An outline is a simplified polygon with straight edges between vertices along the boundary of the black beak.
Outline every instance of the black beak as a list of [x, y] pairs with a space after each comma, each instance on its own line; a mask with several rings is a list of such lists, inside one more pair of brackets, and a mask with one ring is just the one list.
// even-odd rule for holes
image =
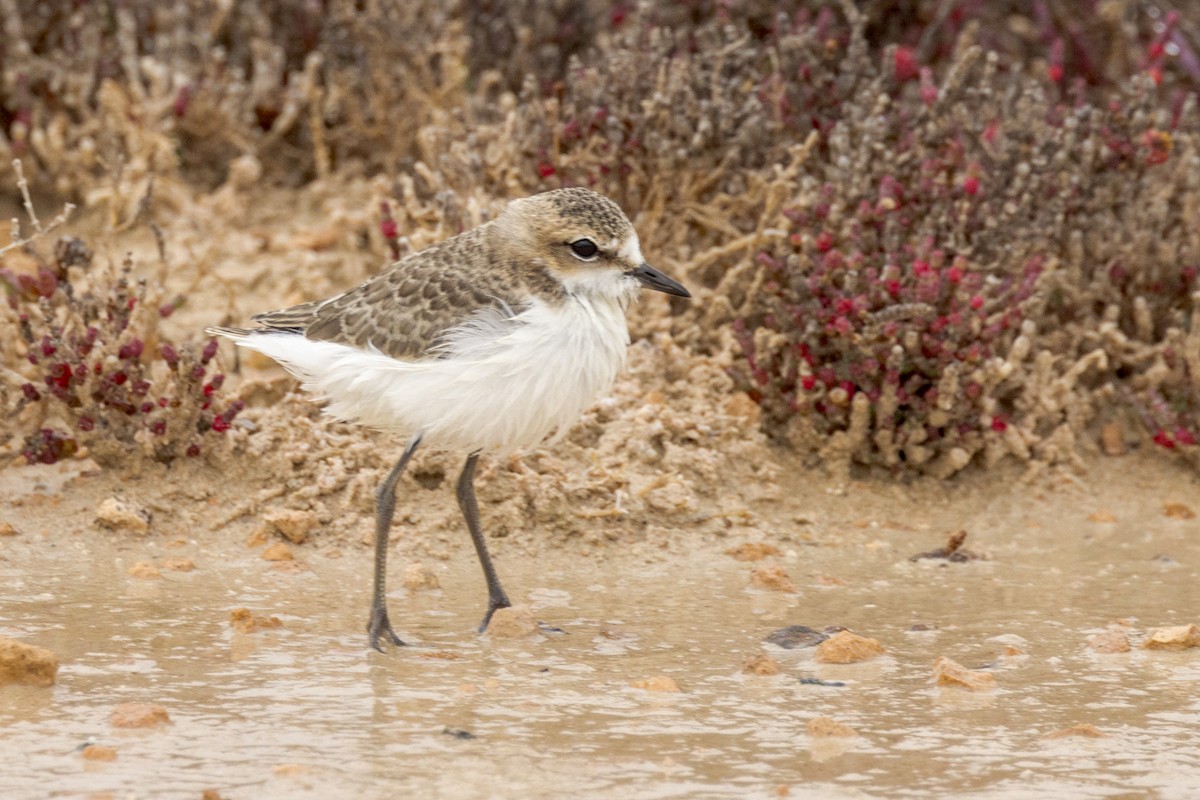
[[637, 279], [642, 284], [652, 289], [672, 295], [685, 298], [691, 298], [690, 294], [684, 286], [647, 264], [643, 263], [638, 267], [625, 273]]

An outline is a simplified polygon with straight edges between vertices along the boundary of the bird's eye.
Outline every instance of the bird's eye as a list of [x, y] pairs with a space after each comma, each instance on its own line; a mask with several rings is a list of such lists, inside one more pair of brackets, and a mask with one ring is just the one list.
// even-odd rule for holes
[[569, 246], [576, 257], [586, 261], [590, 261], [596, 258], [600, 250], [595, 243], [589, 239], [583, 238], [570, 243]]

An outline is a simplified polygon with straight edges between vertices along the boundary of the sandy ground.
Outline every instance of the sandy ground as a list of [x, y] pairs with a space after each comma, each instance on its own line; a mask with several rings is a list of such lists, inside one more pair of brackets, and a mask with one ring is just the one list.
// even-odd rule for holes
[[[393, 617], [410, 646], [380, 654], [365, 647], [370, 553], [355, 541], [316, 530], [283, 561], [270, 553], [280, 537], [256, 538], [253, 513], [214, 529], [181, 525], [161, 499], [202, 472], [152, 475], [130, 484], [107, 472], [35, 467], [7, 470], [0, 516], [19, 531], [0, 540], [0, 633], [53, 649], [63, 663], [54, 688], [4, 687], [0, 747], [11, 756], [0, 777], [5, 797], [195, 797], [208, 788], [227, 798], [357, 796], [552, 797], [581, 793], [602, 797], [1191, 797], [1200, 782], [1200, 650], [1165, 652], [1140, 647], [1157, 628], [1194, 623], [1199, 557], [1193, 474], [1156, 458], [1130, 457], [1091, 464], [1085, 475], [1044, 477], [1025, 484], [1014, 474], [973, 475], [950, 486], [855, 482], [840, 488], [782, 459], [776, 496], [750, 504], [754, 522], [720, 533], [685, 524], [611, 541], [530, 527], [492, 544], [511, 595], [559, 633], [538, 632], [512, 639], [473, 632], [486, 596], [464, 532], [423, 528], [441, 512], [399, 526], [391, 596]], [[823, 663], [812, 647], [784, 649], [763, 638], [786, 625], [847, 628], [879, 642], [885, 653], [856, 664]], [[91, 520], [98, 503], [117, 494], [154, 511], [149, 535], [102, 529]], [[934, 684], [934, 660], [943, 656], [995, 679], [975, 690]], [[146, 729], [116, 727], [113, 714], [126, 701], [161, 705], [171, 722]], [[961, 528], [979, 559], [958, 563], [911, 559]], [[92, 761], [76, 749], [89, 742], [115, 750], [113, 761]], [[216, 502], [193, 501], [196, 519], [233, 502], [233, 487]], [[404, 494], [446, 494], [409, 482]], [[480, 483], [494, 493], [498, 468]]]
[[[676, 346], [666, 299], [653, 297], [633, 309], [630, 369], [561, 442], [482, 465], [477, 483], [485, 526], [510, 595], [565, 634], [535, 633], [511, 640], [473, 633], [486, 596], [452, 494], [461, 455], [420, 453], [400, 485], [391, 570], [393, 619], [412, 647], [377, 655], [365, 646], [373, 493], [402, 443], [323, 419], [275, 366], [225, 355], [231, 387], [250, 407], [210, 458], [99, 469], [85, 457], [50, 467], [6, 466], [0, 478], [0, 634], [52, 649], [63, 663], [54, 688], [1, 688], [2, 797], [194, 797], [207, 788], [226, 798], [358, 796], [495, 797], [686, 797], [1115, 796], [1191, 797], [1200, 787], [1200, 648], [1171, 653], [1140, 648], [1157, 628], [1195, 624], [1200, 546], [1196, 472], [1153, 451], [1114, 458], [1091, 454], [1072, 472], [1009, 463], [942, 483], [930, 479], [838, 478], [765, 441], [749, 398], [729, 392], [727, 347], [700, 354]], [[362, 280], [381, 258], [354, 233], [370, 229], [371, 185], [314, 188], [283, 206], [219, 191], [188, 206], [167, 228], [169, 270], [145, 267], [191, 299], [168, 323], [179, 333], [330, 293]], [[787, 625], [848, 629], [878, 641], [885, 652], [860, 664], [821, 663], [811, 647], [784, 650], [763, 637]], [[113, 709], [127, 700], [162, 705], [172, 722], [146, 730], [113, 727]], [[996, 679], [992, 688], [937, 687], [932, 664], [942, 655]], [[908, 560], [940, 546], [958, 530], [979, 560]], [[153, 252], [153, 238], [135, 230], [99, 249], [104, 254]], [[778, 662], [775, 676], [746, 673], [746, 661], [765, 655]], [[96, 762], [75, 749], [91, 737], [117, 757]], [[1123, 639], [1132, 650], [1100, 652]], [[414, 246], [440, 234], [419, 230]]]

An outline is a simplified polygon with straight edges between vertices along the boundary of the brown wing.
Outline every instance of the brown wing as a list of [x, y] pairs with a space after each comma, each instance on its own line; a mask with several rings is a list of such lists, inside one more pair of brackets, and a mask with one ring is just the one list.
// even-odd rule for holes
[[325, 301], [314, 301], [253, 317], [254, 321], [270, 329], [296, 331], [311, 339], [341, 343], [364, 348], [371, 346], [392, 357], [410, 360], [431, 357], [430, 350], [446, 330], [460, 324], [482, 308], [500, 308], [519, 313], [530, 290], [520, 278], [515, 264], [487, 264], [483, 256], [488, 250], [482, 246], [488, 229], [477, 228], [408, 257], [356, 288]]

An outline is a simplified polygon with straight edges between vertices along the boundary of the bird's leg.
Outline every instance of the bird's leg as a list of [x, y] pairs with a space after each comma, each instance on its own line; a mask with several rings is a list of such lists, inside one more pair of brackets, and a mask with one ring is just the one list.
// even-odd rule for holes
[[492, 616], [497, 609], [510, 607], [511, 604], [501, 584], [493, 566], [479, 522], [479, 512], [473, 486], [473, 480], [479, 452], [469, 455], [458, 482], [456, 494], [486, 579], [489, 595], [488, 608], [479, 629], [481, 633], [486, 630]]
[[389, 542], [389, 533], [395, 509], [395, 491], [397, 483], [406, 466], [420, 443], [419, 435], [412, 440], [380, 486], [377, 493], [375, 550], [374, 585], [370, 615], [368, 624], [369, 642], [371, 647], [382, 652], [380, 639], [384, 634], [395, 645], [405, 645], [394, 631], [389, 620], [386, 604], [386, 589], [387, 553]]

